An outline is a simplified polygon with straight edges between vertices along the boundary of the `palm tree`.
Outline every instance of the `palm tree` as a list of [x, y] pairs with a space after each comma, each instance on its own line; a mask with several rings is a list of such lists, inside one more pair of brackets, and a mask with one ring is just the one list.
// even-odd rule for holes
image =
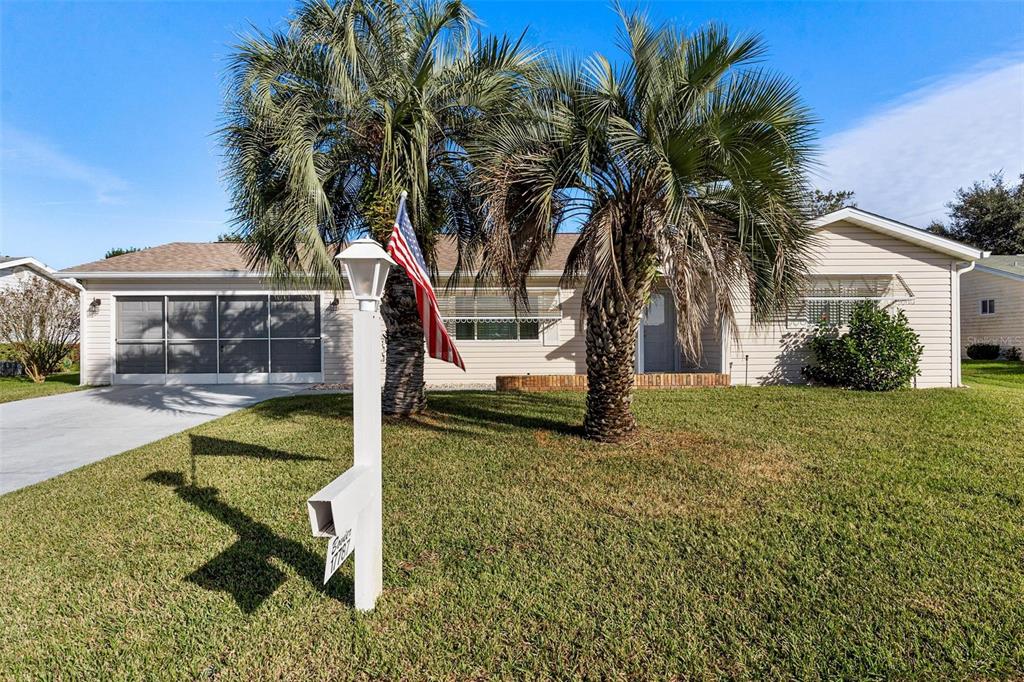
[[726, 319], [735, 327], [733, 307], [738, 297], [748, 296], [756, 322], [765, 322], [794, 294], [806, 273], [805, 263], [813, 232], [806, 226], [805, 171], [813, 150], [813, 122], [792, 84], [755, 66], [765, 49], [758, 38], [732, 39], [725, 28], [710, 25], [686, 37], [671, 27], [652, 27], [644, 15], [620, 13], [624, 24], [619, 38], [628, 58], [618, 67], [599, 55], [585, 62], [552, 63], [544, 70], [524, 112], [496, 123], [470, 148], [476, 185], [487, 207], [490, 268], [508, 290], [525, 293], [525, 275], [550, 245], [562, 219], [575, 216], [581, 235], [569, 256], [564, 276], [567, 283], [584, 276], [588, 389], [584, 429], [589, 438], [605, 441], [619, 440], [637, 427], [631, 407], [637, 337], [643, 310], [658, 272], [664, 276], [679, 313], [678, 339], [687, 355], [699, 355], [701, 327]]
[[[442, 233], [457, 240], [460, 257], [455, 280], [480, 250], [480, 201], [470, 194], [465, 146], [486, 117], [499, 115], [520, 97], [533, 56], [517, 41], [480, 35], [472, 12], [458, 0], [405, 3], [394, 0], [312, 0], [300, 6], [288, 32], [251, 37], [239, 45], [230, 68], [231, 82], [226, 124], [222, 132], [235, 215], [250, 261], [268, 268], [277, 283], [286, 284], [301, 276], [308, 285], [340, 290], [342, 282], [333, 258], [337, 246], [349, 237], [368, 233], [383, 243], [390, 233], [400, 192], [406, 189], [412, 221], [429, 266], [434, 267], [434, 246]], [[411, 282], [402, 271], [388, 278], [382, 311], [388, 333], [383, 408], [389, 414], [411, 414], [424, 406], [424, 342]]]

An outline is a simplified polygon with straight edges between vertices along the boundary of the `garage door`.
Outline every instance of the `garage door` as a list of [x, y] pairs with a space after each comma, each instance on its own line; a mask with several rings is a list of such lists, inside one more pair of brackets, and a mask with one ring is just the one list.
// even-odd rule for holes
[[309, 383], [322, 381], [322, 352], [319, 295], [268, 295], [208, 295], [150, 296], [125, 296], [116, 298], [115, 383]]

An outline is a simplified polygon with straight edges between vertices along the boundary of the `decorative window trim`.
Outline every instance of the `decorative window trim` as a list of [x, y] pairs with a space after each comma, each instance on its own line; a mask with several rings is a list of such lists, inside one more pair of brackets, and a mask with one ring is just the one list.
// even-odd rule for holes
[[850, 315], [855, 304], [865, 301], [874, 301], [884, 308], [901, 303], [911, 303], [915, 296], [901, 275], [894, 273], [864, 273], [824, 273], [811, 275], [807, 294], [800, 297], [798, 303], [787, 311], [786, 326], [792, 329], [805, 329], [817, 327], [823, 321], [841, 327], [848, 325]]
[[[543, 335], [543, 320], [536, 318], [521, 318], [517, 320], [486, 318], [488, 319], [474, 318], [457, 318], [445, 320], [445, 325], [449, 332], [456, 341], [467, 341], [489, 343], [532, 341], [541, 342]], [[504, 322], [510, 324], [515, 331], [515, 337], [501, 338], [479, 338], [479, 324], [491, 322]], [[459, 336], [459, 327], [466, 324], [471, 324], [473, 329], [473, 337]], [[532, 324], [537, 328], [533, 336], [523, 336], [523, 328]]]
[[[529, 305], [517, 307], [504, 292], [496, 290], [481, 290], [469, 288], [457, 288], [438, 298], [439, 308], [446, 327], [457, 341], [465, 341], [491, 343], [533, 341], [543, 344], [546, 328], [558, 324], [562, 317], [560, 288], [532, 288], [527, 291]], [[480, 338], [480, 325], [488, 323], [508, 323], [515, 335], [501, 338]], [[472, 336], [459, 335], [460, 327], [465, 335], [466, 324], [472, 326]]]
[[438, 297], [439, 312], [444, 320], [478, 320], [501, 321], [534, 320], [560, 320], [562, 316], [560, 290], [556, 288], [532, 288], [528, 290], [529, 307], [516, 306], [505, 293], [497, 290], [478, 290], [470, 288], [457, 288]]

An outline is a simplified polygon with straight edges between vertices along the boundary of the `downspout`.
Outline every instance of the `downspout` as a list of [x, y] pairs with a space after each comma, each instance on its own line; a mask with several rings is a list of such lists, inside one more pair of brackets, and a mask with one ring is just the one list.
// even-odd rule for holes
[[[953, 339], [951, 356], [952, 387], [961, 387], [962, 383], [961, 354], [961, 320], [960, 277], [974, 269], [977, 261], [970, 261], [966, 266], [961, 268], [954, 264], [954, 289], [951, 300]], [[981, 257], [987, 257], [989, 253], [983, 253]]]

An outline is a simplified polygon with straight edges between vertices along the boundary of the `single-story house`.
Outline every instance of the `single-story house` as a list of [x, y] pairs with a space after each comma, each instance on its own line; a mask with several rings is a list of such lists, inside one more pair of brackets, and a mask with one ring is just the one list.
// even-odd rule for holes
[[[64, 288], [73, 294], [78, 295], [83, 289], [75, 279], [58, 276], [54, 270], [35, 258], [31, 257], [14, 257], [0, 256], [0, 291], [5, 291], [22, 285], [26, 282], [50, 281]], [[5, 361], [0, 369], [4, 376], [12, 374], [20, 375], [23, 370], [20, 363], [12, 361]], [[7, 342], [7, 338], [0, 338], [0, 342]]]
[[988, 257], [962, 276], [960, 317], [961, 323], [961, 351], [966, 358], [966, 346], [976, 343], [995, 344], [1000, 346], [1003, 352], [1012, 347], [1024, 350], [1024, 254]]
[[57, 276], [55, 271], [35, 258], [29, 257], [6, 257], [0, 257], [0, 290], [5, 290], [19, 285], [27, 280], [42, 279], [51, 281], [75, 293], [81, 292], [82, 288], [73, 278]]
[[[89, 383], [321, 382], [347, 384], [350, 380], [350, 313], [355, 303], [348, 292], [272, 289], [263, 274], [250, 268], [236, 243], [173, 243], [74, 267], [59, 274], [77, 278], [87, 291], [82, 298], [82, 382]], [[979, 250], [861, 210], [846, 208], [816, 220], [819, 248], [806, 298], [767, 327], [753, 328], [746, 305], [738, 303], [738, 335], [723, 329], [705, 329], [701, 358], [685, 358], [674, 339], [674, 304], [663, 287], [656, 287], [646, 311], [636, 358], [637, 373], [711, 372], [729, 374], [734, 385], [801, 382], [800, 368], [808, 361], [803, 341], [823, 315], [841, 323], [856, 300], [871, 299], [903, 309], [925, 345], [917, 387], [959, 386], [960, 273], [985, 255]], [[548, 259], [530, 276], [530, 311], [517, 316], [508, 299], [499, 293], [466, 289], [440, 292], [442, 312], [456, 339], [468, 371], [428, 358], [425, 377], [429, 385], [494, 383], [496, 375], [584, 374], [586, 361], [580, 288], [562, 288], [558, 280], [575, 235], [560, 234]], [[439, 247], [438, 268], [443, 281], [454, 265], [454, 249], [443, 241]]]

